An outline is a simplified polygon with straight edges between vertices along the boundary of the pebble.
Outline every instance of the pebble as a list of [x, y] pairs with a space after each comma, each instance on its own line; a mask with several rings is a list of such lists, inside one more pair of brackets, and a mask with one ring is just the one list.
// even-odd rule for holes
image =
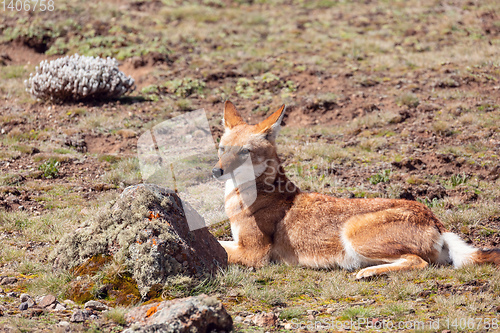
[[266, 327], [275, 326], [277, 322], [277, 315], [272, 312], [267, 313], [265, 312], [261, 312], [263, 313], [256, 314], [253, 319], [254, 324], [260, 327]]
[[59, 326], [63, 327], [67, 327], [71, 324], [67, 321], [60, 321], [58, 324]]
[[31, 298], [28, 294], [24, 293], [20, 295], [20, 298], [21, 302], [27, 302], [29, 298]]
[[234, 318], [234, 322], [239, 323], [243, 322], [243, 317], [239, 316], [237, 316]]
[[76, 306], [76, 303], [74, 301], [67, 299], [62, 301], [64, 302], [63, 303], [69, 306]]
[[92, 300], [85, 303], [84, 308], [88, 308], [99, 311], [108, 310], [108, 306], [98, 301]]
[[333, 308], [327, 308], [326, 311], [327, 314], [331, 314], [334, 313], [335, 309]]
[[11, 292], [7, 293], [7, 296], [10, 297], [15, 298], [19, 297], [19, 294], [16, 292]]
[[45, 308], [49, 307], [51, 305], [56, 302], [56, 297], [52, 295], [49, 294], [41, 298], [39, 304], [40, 307]]
[[74, 311], [70, 319], [70, 322], [84, 322], [88, 317], [88, 313], [81, 310], [79, 310], [79, 309]]
[[66, 307], [63, 305], [59, 303], [57, 303], [54, 309], [54, 311], [57, 311], [58, 312], [66, 310]]
[[24, 302], [19, 305], [19, 310], [24, 311], [28, 309], [28, 307], [29, 307], [27, 302]]
[[37, 304], [35, 302], [30, 296], [26, 302], [27, 303], [29, 308], [31, 308]]
[[13, 277], [2, 277], [4, 278], [0, 279], [0, 285], [10, 285], [15, 283], [19, 280], [17, 278]]

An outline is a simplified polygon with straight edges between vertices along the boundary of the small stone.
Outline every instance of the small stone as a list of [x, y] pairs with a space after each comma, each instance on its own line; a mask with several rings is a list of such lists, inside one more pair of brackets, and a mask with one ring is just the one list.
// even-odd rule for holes
[[19, 305], [19, 310], [24, 311], [28, 309], [28, 307], [29, 307], [27, 302], [24, 302]]
[[243, 320], [243, 317], [239, 316], [237, 316], [234, 318], [234, 322], [239, 323], [243, 322], [244, 318]]
[[312, 315], [308, 315], [307, 318], [308, 320], [313, 321], [315, 318], [315, 316], [311, 314]]
[[91, 315], [90, 315], [89, 319], [94, 320], [98, 319], [98, 316], [93, 314]]
[[331, 314], [334, 313], [335, 309], [333, 308], [327, 308], [326, 311], [327, 314]]
[[29, 308], [31, 308], [36, 305], [35, 301], [30, 297], [26, 302], [27, 303]]
[[10, 285], [15, 283], [19, 280], [17, 278], [13, 277], [4, 277], [2, 280], [1, 278], [0, 285]]
[[71, 307], [76, 306], [76, 303], [74, 301], [67, 299], [62, 301], [64, 302], [62, 303], [66, 304], [66, 305]]
[[67, 321], [60, 321], [58, 324], [58, 326], [63, 327], [67, 327], [71, 324]]
[[29, 309], [22, 315], [25, 317], [29, 318], [36, 317], [40, 316], [46, 312], [43, 309], [39, 308], [31, 308], [33, 309]]
[[89, 308], [97, 311], [101, 311], [108, 310], [108, 306], [98, 301], [92, 300], [85, 303], [84, 308]]
[[70, 322], [84, 322], [88, 317], [88, 313], [78, 309], [74, 311], [70, 319]]
[[24, 293], [20, 295], [20, 298], [21, 302], [27, 302], [29, 298], [31, 298], [28, 294]]
[[11, 292], [7, 293], [7, 296], [10, 297], [15, 298], [19, 297], [19, 294], [16, 292]]
[[63, 305], [59, 303], [57, 303], [54, 309], [54, 311], [57, 311], [58, 312], [66, 310], [66, 307]]
[[51, 305], [56, 302], [56, 297], [52, 295], [49, 294], [41, 298], [39, 304], [40, 307], [45, 308]]
[[265, 312], [261, 312], [263, 313], [256, 314], [253, 319], [254, 324], [260, 327], [268, 327], [275, 326], [277, 321], [277, 315], [272, 312], [267, 313]]
[[120, 129], [122, 130], [118, 130], [117, 133], [119, 135], [123, 138], [133, 138], [137, 136], [137, 133], [134, 131], [130, 129]]
[[56, 304], [54, 303], [52, 304], [51, 304], [45, 307], [45, 309], [50, 310], [54, 310], [56, 306]]
[[292, 323], [285, 323], [284, 325], [284, 329], [288, 331], [292, 330], [294, 328]]

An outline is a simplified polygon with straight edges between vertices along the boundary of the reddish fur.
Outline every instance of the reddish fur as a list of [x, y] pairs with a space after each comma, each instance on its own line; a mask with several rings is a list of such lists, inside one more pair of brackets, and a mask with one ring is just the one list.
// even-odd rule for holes
[[[244, 123], [232, 104], [227, 101], [225, 112], [226, 131], [221, 140], [221, 145], [228, 147], [250, 145], [252, 161], [257, 164], [264, 160], [268, 161], [266, 171], [256, 179], [257, 199], [251, 206], [241, 210], [242, 204], [237, 189], [226, 197], [226, 210], [233, 229], [239, 230], [237, 243], [221, 242], [228, 253], [230, 262], [259, 267], [273, 261], [317, 267], [330, 267], [344, 264], [349, 261], [349, 250], [343, 242], [342, 237], [347, 240], [356, 254], [366, 259], [370, 266], [392, 262], [392, 265], [370, 267], [358, 273], [358, 277], [365, 277], [392, 271], [426, 267], [429, 262], [437, 262], [440, 252], [436, 247], [445, 228], [427, 206], [414, 201], [387, 199], [342, 199], [316, 193], [304, 193], [287, 178], [279, 161], [274, 140], [280, 120], [284, 111], [283, 107], [259, 124], [252, 126]], [[499, 264], [500, 250], [478, 252], [475, 259], [476, 263], [493, 262]], [[221, 155], [217, 167], [230, 172], [234, 166], [230, 150]]]
[[477, 264], [488, 264], [490, 263], [500, 267], [500, 249], [491, 249], [487, 250], [482, 250], [478, 251], [475, 255], [474, 262]]

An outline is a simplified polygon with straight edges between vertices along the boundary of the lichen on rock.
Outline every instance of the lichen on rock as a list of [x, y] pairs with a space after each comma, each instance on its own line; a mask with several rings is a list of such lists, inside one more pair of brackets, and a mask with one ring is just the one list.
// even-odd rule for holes
[[[183, 276], [193, 279], [202, 279], [215, 273], [220, 269], [227, 267], [227, 254], [214, 237], [204, 227], [190, 232], [180, 198], [173, 191], [150, 184], [141, 184], [126, 188], [117, 201], [108, 203], [105, 208], [78, 228], [63, 237], [49, 258], [56, 269], [68, 269], [78, 267], [98, 255], [111, 256], [115, 262], [123, 263], [125, 269], [137, 283], [140, 293], [144, 298], [153, 286], [164, 286], [174, 276]], [[186, 204], [189, 214], [196, 213]]]
[[231, 317], [227, 312], [222, 303], [215, 298], [202, 294], [195, 297], [189, 297], [145, 305], [131, 309], [125, 316], [127, 322], [132, 326], [125, 330], [126, 333], [169, 332], [230, 332], [233, 327], [233, 322]]

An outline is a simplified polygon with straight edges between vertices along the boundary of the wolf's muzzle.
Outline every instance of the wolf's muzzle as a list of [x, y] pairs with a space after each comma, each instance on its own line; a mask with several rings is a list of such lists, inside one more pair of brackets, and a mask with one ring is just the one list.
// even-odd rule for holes
[[214, 177], [219, 178], [224, 174], [224, 173], [223, 169], [219, 168], [214, 168], [213, 167], [212, 172], [214, 176]]

